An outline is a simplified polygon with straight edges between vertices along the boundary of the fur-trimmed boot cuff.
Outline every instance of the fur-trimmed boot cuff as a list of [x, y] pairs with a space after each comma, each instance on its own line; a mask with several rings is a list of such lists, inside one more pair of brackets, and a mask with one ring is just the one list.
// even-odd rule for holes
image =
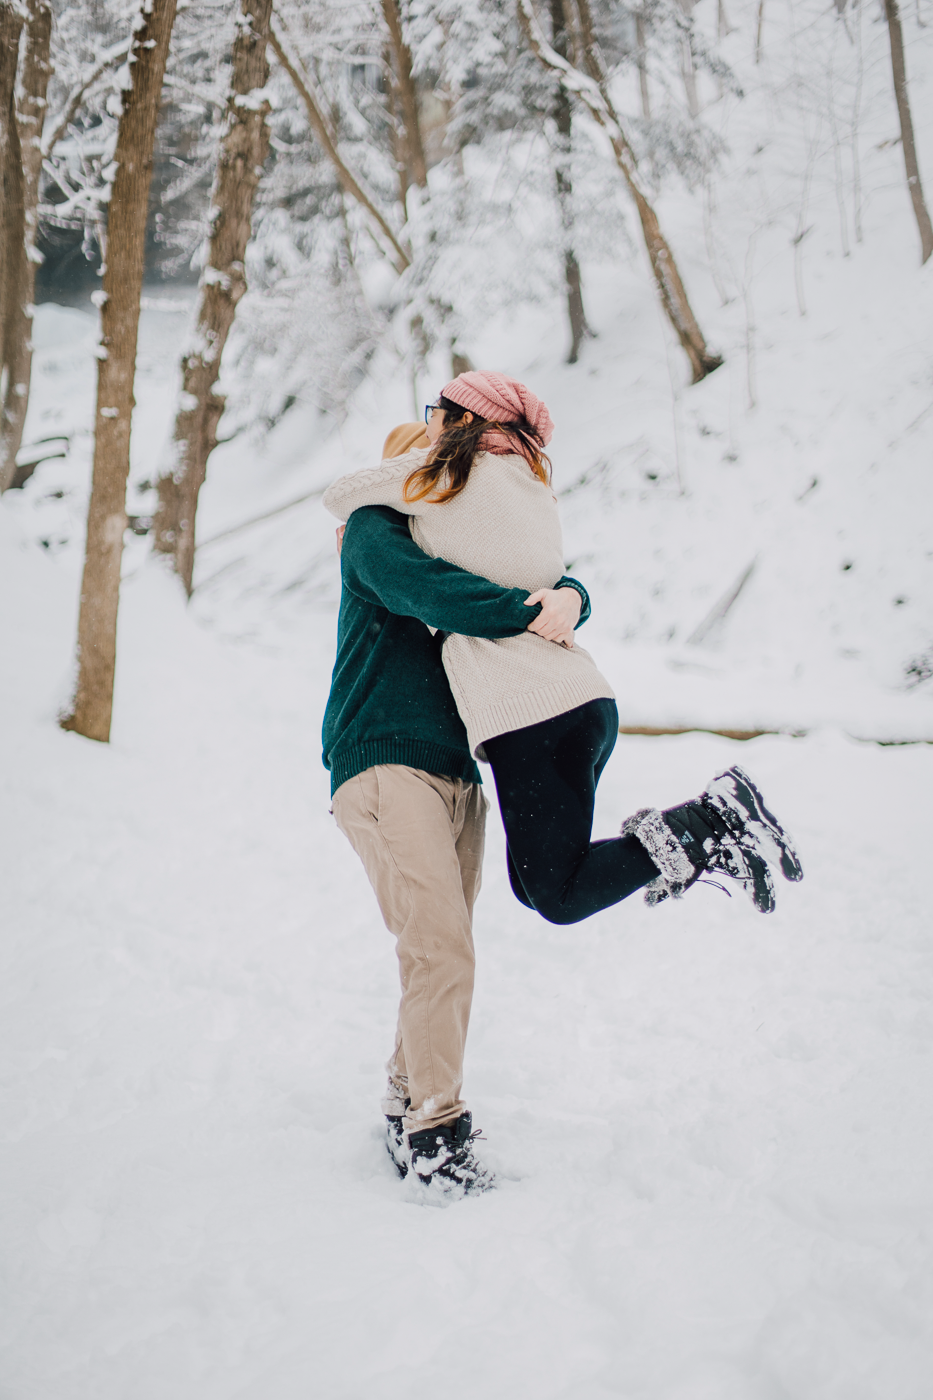
[[621, 835], [635, 835], [661, 873], [645, 887], [645, 902], [652, 907], [668, 897], [680, 898], [697, 873], [679, 841], [664, 819], [663, 813], [656, 809], [642, 809], [623, 821]]

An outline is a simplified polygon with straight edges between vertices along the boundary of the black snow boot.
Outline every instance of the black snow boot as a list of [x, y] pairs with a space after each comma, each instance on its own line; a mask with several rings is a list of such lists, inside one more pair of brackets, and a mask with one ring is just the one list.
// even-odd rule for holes
[[403, 1126], [404, 1120], [402, 1116], [390, 1115], [385, 1115], [386, 1132], [385, 1143], [388, 1154], [401, 1179], [407, 1176], [409, 1168], [409, 1154]]
[[[383, 1107], [385, 1119], [385, 1143], [388, 1154], [401, 1179], [407, 1177], [409, 1165], [409, 1152], [404, 1131], [404, 1115], [410, 1107], [410, 1099], [401, 1092], [390, 1079], [386, 1095], [383, 1101]], [[398, 1111], [389, 1113], [390, 1108]]]
[[699, 798], [664, 812], [646, 808], [625, 821], [622, 831], [637, 837], [661, 872], [646, 888], [645, 901], [653, 906], [669, 896], [678, 898], [706, 872], [714, 871], [743, 886], [760, 913], [772, 912], [775, 906], [774, 888], [768, 861], [774, 861], [788, 880], [799, 881], [804, 873], [789, 835], [765, 805], [761, 792], [738, 765], [717, 776]]
[[473, 1146], [480, 1133], [472, 1130], [472, 1115], [468, 1110], [452, 1123], [409, 1134], [411, 1171], [425, 1184], [436, 1182], [444, 1192], [478, 1193], [491, 1189], [495, 1180], [493, 1173], [481, 1163], [474, 1153]]

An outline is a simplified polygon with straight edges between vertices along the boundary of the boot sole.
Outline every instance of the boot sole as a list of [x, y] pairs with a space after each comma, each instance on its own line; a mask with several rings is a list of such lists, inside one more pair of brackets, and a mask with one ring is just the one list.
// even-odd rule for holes
[[773, 912], [776, 906], [775, 892], [769, 866], [760, 854], [747, 843], [734, 837], [730, 843], [721, 842], [723, 853], [729, 852], [736, 869], [730, 869], [728, 863], [721, 863], [713, 867], [743, 887], [758, 911], [765, 914]]
[[[792, 839], [766, 805], [760, 790], [744, 769], [736, 765], [717, 777], [710, 786], [709, 793], [718, 803], [733, 801], [753, 836], [775, 846], [782, 875], [790, 882], [800, 882], [804, 873]], [[728, 780], [728, 796], [717, 787], [724, 780]]]

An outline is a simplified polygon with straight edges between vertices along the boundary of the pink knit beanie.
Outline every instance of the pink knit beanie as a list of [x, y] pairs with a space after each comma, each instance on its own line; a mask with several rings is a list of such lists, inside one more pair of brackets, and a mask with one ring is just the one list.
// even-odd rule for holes
[[[549, 443], [553, 434], [554, 426], [546, 406], [525, 386], [516, 380], [495, 371], [466, 371], [442, 388], [441, 395], [486, 419], [506, 423], [524, 419], [538, 430], [545, 445]], [[513, 453], [522, 445], [513, 435], [489, 431], [484, 437], [482, 446], [488, 451], [499, 454]]]

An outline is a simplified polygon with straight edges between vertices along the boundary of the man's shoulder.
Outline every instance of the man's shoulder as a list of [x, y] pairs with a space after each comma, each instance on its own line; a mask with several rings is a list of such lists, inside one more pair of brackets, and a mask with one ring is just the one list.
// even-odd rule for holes
[[354, 510], [347, 523], [342, 548], [342, 576], [345, 584], [370, 589], [377, 583], [381, 569], [391, 568], [394, 575], [405, 554], [406, 548], [412, 545], [408, 517], [386, 506], [370, 505]]
[[360, 538], [366, 536], [381, 536], [388, 537], [402, 530], [409, 538], [408, 517], [390, 507], [382, 505], [367, 505], [355, 509], [347, 522], [345, 542], [353, 536]]

